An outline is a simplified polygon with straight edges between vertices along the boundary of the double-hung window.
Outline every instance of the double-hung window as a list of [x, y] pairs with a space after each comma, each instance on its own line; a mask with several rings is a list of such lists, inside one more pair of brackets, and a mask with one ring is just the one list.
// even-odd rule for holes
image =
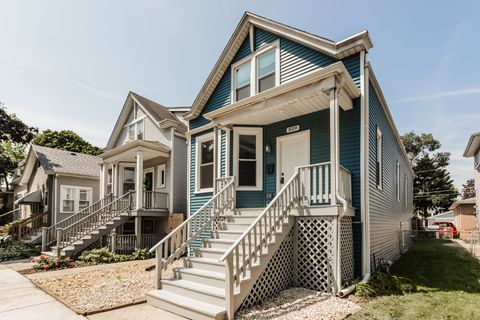
[[279, 66], [279, 46], [277, 41], [269, 46], [261, 48], [249, 56], [232, 65], [232, 93], [233, 97], [232, 102], [236, 102], [275, 87], [279, 84], [279, 74], [278, 70]]
[[380, 129], [378, 128], [377, 127], [376, 148], [376, 185], [378, 189], [382, 189], [383, 185], [383, 165], [382, 161], [383, 151], [383, 135]]
[[201, 192], [212, 191], [213, 186], [214, 166], [214, 140], [212, 134], [208, 134], [196, 138], [196, 164], [197, 162], [196, 171], [196, 191]]
[[123, 170], [123, 195], [131, 190], [134, 191], [135, 189], [135, 167], [124, 167]]
[[234, 171], [238, 187], [238, 190], [262, 190], [263, 173], [262, 170], [263, 166], [262, 161], [262, 153], [263, 137], [262, 128], [251, 128], [239, 127], [234, 129]]
[[164, 164], [157, 166], [157, 188], [165, 188], [166, 184], [166, 165]]
[[92, 201], [92, 188], [86, 187], [72, 186], [68, 186], [62, 185], [60, 190], [61, 202], [60, 213], [72, 213], [77, 212], [86, 208], [91, 205]]
[[142, 119], [128, 126], [128, 135], [129, 141], [138, 140], [143, 140], [144, 138], [144, 120]]

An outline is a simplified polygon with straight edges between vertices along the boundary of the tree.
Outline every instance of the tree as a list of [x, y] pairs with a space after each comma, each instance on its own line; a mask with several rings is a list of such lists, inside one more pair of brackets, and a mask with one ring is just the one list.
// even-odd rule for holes
[[423, 133], [418, 135], [411, 131], [402, 136], [402, 140], [412, 165], [415, 174], [414, 183], [414, 209], [423, 216], [427, 218], [429, 210], [433, 210], [437, 213], [447, 211], [455, 199], [458, 195], [458, 191], [455, 187], [449, 173], [446, 168], [448, 166], [450, 158], [450, 153], [436, 151], [441, 147], [441, 143], [430, 134]]
[[86, 141], [76, 133], [70, 130], [54, 131], [47, 129], [39, 134], [32, 140], [32, 144], [63, 150], [88, 154], [93, 155], [98, 155], [104, 152], [100, 148], [92, 145]]
[[476, 195], [475, 187], [475, 183], [474, 179], [468, 179], [466, 183], [462, 185], [462, 199], [466, 199], [475, 197]]
[[25, 150], [27, 145], [35, 136], [38, 132], [38, 129], [29, 126], [24, 123], [14, 114], [9, 114], [6, 109], [3, 103], [0, 102], [0, 184], [4, 184], [7, 189], [9, 189], [9, 180], [13, 175], [13, 173], [19, 163], [25, 156]]

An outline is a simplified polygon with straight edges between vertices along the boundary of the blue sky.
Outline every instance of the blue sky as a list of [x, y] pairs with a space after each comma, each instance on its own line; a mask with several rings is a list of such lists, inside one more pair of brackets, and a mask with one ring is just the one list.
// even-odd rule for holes
[[247, 10], [333, 40], [339, 40], [366, 29], [370, 32], [374, 47], [368, 55], [386, 97], [400, 133], [411, 130], [433, 133], [443, 144], [443, 150], [453, 153], [450, 169], [458, 187], [473, 174], [473, 160], [461, 157], [470, 133], [480, 131], [480, 88], [478, 54], [480, 47], [478, 32], [480, 28], [480, 2], [472, 1], [304, 1], [120, 1], [12, 1], [0, 0], [0, 100], [24, 121], [41, 129], [72, 129], [96, 145], [104, 147], [129, 89], [167, 106], [191, 104], [242, 15]]

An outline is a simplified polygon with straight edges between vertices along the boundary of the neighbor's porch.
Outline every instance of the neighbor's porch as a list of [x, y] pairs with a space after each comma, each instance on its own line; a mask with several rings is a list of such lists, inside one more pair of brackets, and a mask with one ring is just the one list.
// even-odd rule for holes
[[100, 177], [100, 197], [102, 198], [110, 193], [117, 197], [130, 192], [132, 205], [132, 215], [143, 216], [154, 216], [168, 215], [171, 211], [171, 205], [170, 198], [172, 182], [168, 180], [167, 169], [169, 165], [170, 153], [170, 147], [156, 141], [136, 140], [110, 150], [99, 156], [102, 158]]

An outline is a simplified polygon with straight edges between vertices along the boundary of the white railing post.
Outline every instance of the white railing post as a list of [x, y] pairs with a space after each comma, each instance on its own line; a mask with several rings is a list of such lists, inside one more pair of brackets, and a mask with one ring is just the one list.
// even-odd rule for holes
[[56, 249], [56, 253], [57, 257], [59, 257], [61, 256], [62, 244], [62, 235], [63, 229], [61, 228], [60, 228], [56, 229], [57, 244]]
[[226, 271], [225, 275], [226, 287], [226, 307], [227, 319], [229, 320], [233, 320], [234, 318], [234, 289], [233, 266], [233, 258], [232, 254], [229, 254], [226, 259], [225, 263]]
[[162, 249], [163, 251], [163, 246], [158, 246], [155, 251], [156, 263], [156, 289], [159, 290], [161, 289], [162, 269], [163, 269], [163, 254]]
[[114, 231], [111, 235], [111, 251], [114, 253], [116, 253], [117, 247], [117, 235]]
[[46, 251], [47, 245], [47, 239], [48, 227], [42, 227], [42, 251]]

